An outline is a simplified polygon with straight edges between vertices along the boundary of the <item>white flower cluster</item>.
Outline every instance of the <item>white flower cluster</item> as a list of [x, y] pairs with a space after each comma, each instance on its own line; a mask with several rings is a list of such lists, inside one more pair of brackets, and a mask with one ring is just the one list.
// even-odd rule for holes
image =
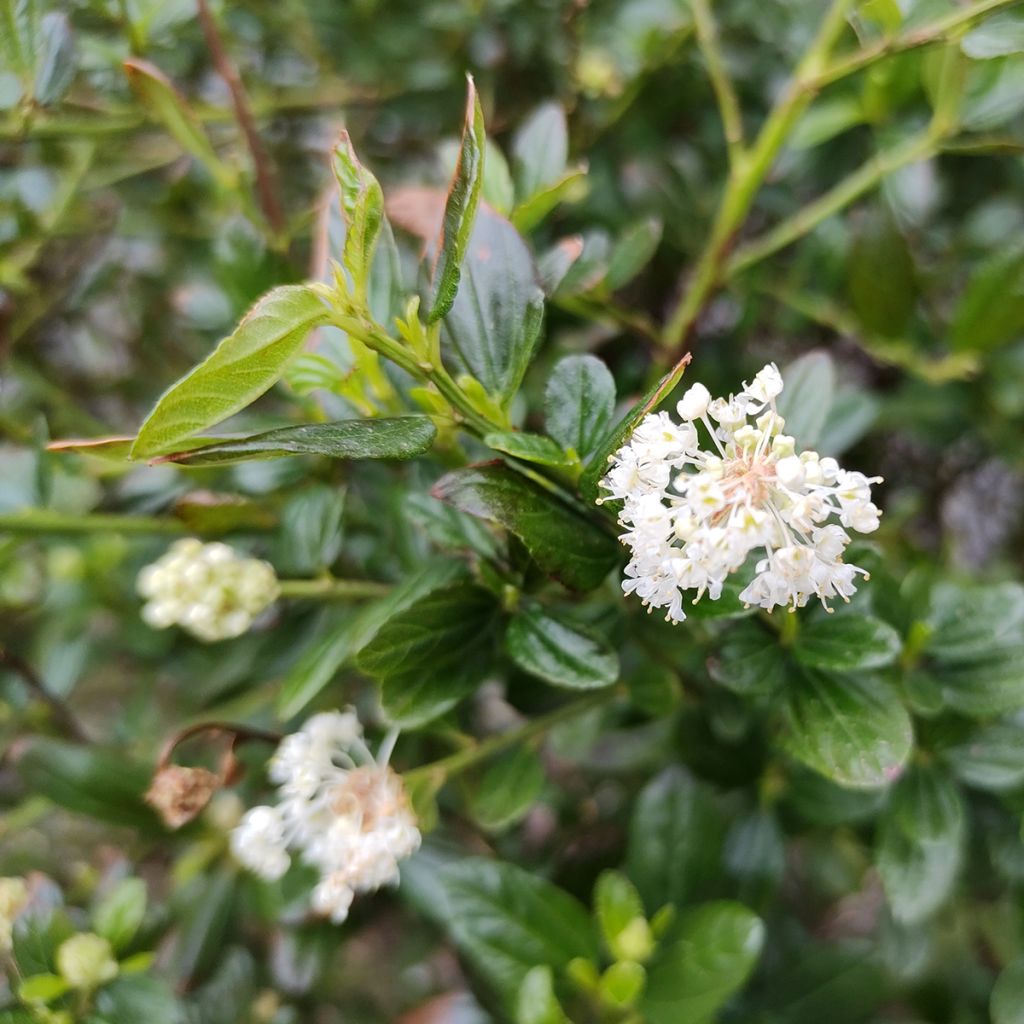
[[387, 752], [382, 750], [377, 761], [366, 747], [360, 723], [352, 711], [323, 713], [313, 716], [300, 731], [284, 738], [270, 763], [270, 776], [278, 786], [278, 804], [251, 808], [232, 833], [231, 845], [237, 859], [254, 872], [270, 880], [280, 878], [290, 866], [289, 847], [298, 851], [303, 861], [318, 869], [321, 877], [312, 894], [312, 909], [338, 923], [344, 921], [356, 892], [372, 891], [399, 880], [398, 862], [418, 850], [421, 839], [401, 778], [387, 766]]
[[[784, 386], [776, 365], [768, 364], [736, 396], [712, 399], [706, 387], [698, 383], [689, 388], [676, 408], [683, 422], [675, 423], [667, 413], [650, 414], [641, 421], [628, 443], [610, 459], [612, 466], [601, 485], [610, 494], [599, 500], [623, 500], [618, 522], [627, 529], [620, 537], [632, 552], [622, 589], [636, 593], [646, 606], [666, 608], [668, 620], [684, 620], [683, 591], [695, 591], [694, 604], [706, 593], [713, 601], [719, 599], [726, 577], [740, 569], [753, 551], [764, 553], [755, 566], [756, 575], [739, 596], [745, 603], [771, 610], [777, 605], [800, 607], [815, 596], [825, 605], [836, 596], [849, 600], [857, 573], [867, 577], [865, 570], [843, 563], [843, 552], [850, 539], [847, 528], [865, 534], [878, 528], [880, 511], [871, 501], [871, 485], [881, 480], [841, 469], [835, 460], [811, 451], [795, 452], [794, 438], [783, 433], [785, 424], [774, 403]], [[697, 423], [705, 426], [714, 450], [701, 448]]]
[[273, 567], [265, 561], [241, 556], [224, 543], [203, 543], [195, 538], [178, 540], [162, 558], [142, 570], [137, 580], [137, 590], [147, 601], [142, 611], [143, 620], [158, 630], [177, 624], [205, 642], [236, 637], [247, 631], [255, 620], [278, 596], [279, 588]]

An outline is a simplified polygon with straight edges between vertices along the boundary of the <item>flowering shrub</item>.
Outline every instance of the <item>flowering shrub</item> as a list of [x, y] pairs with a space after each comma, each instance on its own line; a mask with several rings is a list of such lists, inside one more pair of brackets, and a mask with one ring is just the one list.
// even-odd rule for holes
[[0, 360], [0, 1024], [232, 1024], [496, 1022], [515, 1024], [972, 1024], [1020, 1024], [1024, 1002], [1024, 657], [1021, 557], [1024, 283], [1019, 211], [1024, 11], [1014, 0], [624, 1], [615, 3], [245, 4], [0, 0]]

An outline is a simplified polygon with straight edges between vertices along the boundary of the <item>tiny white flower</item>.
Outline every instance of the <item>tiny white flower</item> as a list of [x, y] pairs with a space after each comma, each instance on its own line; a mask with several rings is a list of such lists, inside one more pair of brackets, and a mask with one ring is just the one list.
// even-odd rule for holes
[[[718, 600], [727, 577], [740, 569], [753, 552], [761, 552], [753, 578], [741, 594], [742, 601], [770, 610], [778, 605], [799, 607], [815, 596], [826, 606], [835, 596], [847, 601], [855, 590], [854, 579], [866, 572], [841, 560], [849, 538], [846, 528], [866, 533], [878, 528], [880, 511], [871, 501], [871, 485], [881, 480], [841, 469], [835, 459], [810, 451], [797, 453], [793, 437], [783, 433], [785, 425], [774, 404], [784, 385], [776, 367], [769, 363], [738, 394], [712, 399], [704, 386], [693, 384], [676, 408], [689, 430], [673, 429], [666, 413], [653, 414], [643, 419], [629, 442], [614, 456], [602, 486], [610, 499], [621, 500], [621, 539], [632, 551], [622, 586], [648, 606], [664, 608], [672, 621], [684, 619], [683, 597], [686, 590]], [[699, 420], [707, 431], [712, 451], [701, 448], [695, 422]]]

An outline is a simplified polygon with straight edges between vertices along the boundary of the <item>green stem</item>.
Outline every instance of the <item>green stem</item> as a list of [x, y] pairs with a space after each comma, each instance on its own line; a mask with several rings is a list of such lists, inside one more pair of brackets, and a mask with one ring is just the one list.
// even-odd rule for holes
[[285, 598], [304, 599], [341, 600], [382, 597], [388, 594], [393, 589], [390, 584], [376, 581], [364, 580], [338, 579], [329, 576], [315, 579], [279, 580], [280, 595]]
[[489, 738], [439, 760], [404, 773], [406, 785], [412, 785], [423, 779], [433, 779], [439, 785], [449, 778], [512, 747], [529, 741], [544, 734], [551, 729], [613, 699], [618, 692], [612, 687], [588, 695], [532, 720], [519, 727]]
[[84, 534], [104, 531], [131, 534], [159, 534], [182, 535], [191, 531], [180, 519], [96, 513], [80, 515], [66, 514], [45, 509], [34, 509], [20, 512], [0, 515], [0, 535], [5, 533], [23, 535], [48, 534]]
[[724, 265], [721, 272], [721, 280], [726, 280], [792, 243], [808, 233], [819, 224], [848, 205], [860, 196], [877, 186], [884, 178], [905, 166], [928, 158], [938, 151], [940, 143], [933, 130], [929, 129], [892, 148], [879, 153], [839, 183], [832, 189], [765, 233], [740, 247]]
[[729, 245], [748, 214], [758, 191], [795, 124], [812, 100], [814, 92], [807, 84], [819, 75], [846, 22], [846, 16], [853, 0], [834, 0], [818, 32], [799, 64], [782, 97], [773, 108], [753, 144], [731, 171], [706, 243], [696, 265], [690, 284], [668, 321], [663, 336], [663, 345], [672, 349], [682, 347], [700, 312], [720, 282], [722, 267]]
[[717, 25], [711, 10], [710, 0], [691, 0], [691, 4], [698, 44], [703, 55], [720, 113], [731, 166], [737, 165], [744, 155], [744, 138], [741, 112], [734, 86], [726, 68], [719, 44]]

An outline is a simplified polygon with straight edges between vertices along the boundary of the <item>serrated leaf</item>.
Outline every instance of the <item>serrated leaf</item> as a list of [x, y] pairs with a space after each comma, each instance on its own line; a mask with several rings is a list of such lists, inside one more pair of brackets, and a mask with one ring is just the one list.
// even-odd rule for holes
[[570, 461], [562, 448], [549, 437], [517, 431], [491, 432], [484, 437], [484, 443], [491, 448], [527, 462], [542, 465], [564, 467], [569, 465]]
[[543, 767], [537, 753], [528, 747], [521, 746], [496, 758], [486, 769], [470, 799], [470, 810], [474, 819], [486, 830], [496, 832], [501, 831], [519, 821], [529, 810], [543, 787], [545, 777]]
[[568, 157], [568, 131], [565, 111], [558, 102], [550, 101], [542, 104], [530, 114], [515, 134], [512, 143], [512, 161], [517, 201], [522, 203], [560, 180], [565, 173]]
[[436, 267], [433, 274], [433, 297], [427, 317], [427, 323], [433, 323], [447, 315], [452, 308], [459, 290], [463, 266], [472, 243], [476, 214], [483, 183], [486, 137], [483, 115], [472, 77], [467, 75], [467, 101], [465, 121], [458, 161], [446, 201]]
[[461, 372], [466, 372], [478, 380], [489, 395], [506, 403], [516, 394], [539, 340], [544, 310], [544, 295], [538, 283], [531, 254], [515, 228], [506, 220], [488, 208], [480, 207], [462, 258], [462, 282], [444, 319], [441, 332], [442, 350]]
[[783, 650], [779, 644], [777, 637], [758, 622], [747, 620], [735, 624], [725, 633], [715, 654], [707, 659], [708, 672], [715, 681], [740, 695], [767, 695], [775, 692], [785, 684], [788, 672]]
[[949, 339], [951, 347], [956, 351], [988, 352], [1020, 337], [1024, 330], [1024, 247], [1013, 245], [993, 255], [980, 264], [971, 275], [953, 313]]
[[555, 366], [547, 383], [544, 400], [546, 430], [567, 449], [573, 449], [584, 462], [591, 457], [611, 426], [616, 396], [616, 388], [614, 379], [604, 363], [593, 355], [573, 355], [562, 358]]
[[576, 957], [596, 960], [598, 952], [587, 912], [572, 896], [536, 875], [507, 863], [470, 857], [442, 868], [438, 877], [447, 898], [448, 919], [446, 925], [461, 953], [499, 996], [510, 1014], [514, 1012], [521, 986], [531, 969], [545, 965], [558, 972]]
[[682, 916], [673, 940], [661, 949], [657, 958], [649, 967], [646, 988], [639, 1004], [645, 1020], [653, 1024], [704, 1024], [711, 1021], [730, 996], [742, 986], [753, 970], [764, 944], [764, 926], [758, 917], [738, 903], [719, 902], [706, 904]]
[[721, 826], [718, 814], [707, 791], [683, 769], [674, 766], [665, 769], [643, 788], [636, 801], [630, 826], [626, 865], [626, 873], [641, 893], [647, 910], [652, 913], [668, 903], [680, 905], [718, 873], [721, 850]]
[[128, 947], [142, 922], [146, 910], [147, 896], [145, 883], [139, 878], [127, 878], [121, 880], [99, 899], [92, 912], [92, 924], [95, 932], [108, 940], [115, 952], [121, 953]]
[[471, 693], [492, 666], [497, 608], [492, 595], [478, 587], [468, 584], [459, 584], [427, 595], [389, 619], [361, 651], [357, 659], [358, 666], [381, 681], [383, 710], [391, 722], [406, 728], [417, 727], [446, 712]]
[[618, 553], [614, 540], [586, 518], [539, 485], [503, 465], [486, 464], [453, 471], [438, 481], [432, 492], [434, 496], [468, 513], [497, 523], [519, 537], [540, 567], [572, 589], [589, 591], [599, 585], [617, 561]]
[[599, 688], [613, 684], [619, 676], [619, 660], [615, 651], [589, 630], [576, 624], [569, 624], [552, 616], [539, 607], [535, 606], [519, 612], [509, 622], [505, 638], [505, 649], [513, 661], [524, 671], [557, 686], [581, 690]]
[[910, 754], [913, 733], [909, 715], [892, 688], [878, 678], [862, 673], [838, 676], [807, 670], [789, 681], [786, 691], [784, 748], [795, 758], [839, 784], [853, 788], [871, 788], [884, 786], [899, 775]]
[[777, 401], [778, 412], [786, 419], [785, 432], [795, 437], [797, 449], [813, 448], [822, 432], [831, 407], [835, 386], [835, 367], [831, 358], [823, 352], [810, 352], [784, 367], [781, 372], [784, 383], [784, 389]]
[[384, 202], [382, 190], [375, 177], [359, 161], [347, 132], [343, 130], [333, 152], [332, 166], [339, 189], [340, 204], [345, 224], [345, 238], [343, 250], [343, 264], [352, 277], [358, 294], [365, 295], [377, 243], [384, 221]]
[[942, 757], [960, 781], [977, 788], [999, 792], [1014, 789], [1024, 783], [1024, 728], [1013, 722], [992, 724], [982, 727], [961, 744], [942, 750]]
[[173, 450], [186, 439], [240, 411], [268, 390], [281, 376], [287, 363], [301, 348], [310, 330], [328, 320], [327, 308], [316, 293], [305, 285], [278, 287], [260, 299], [231, 335], [224, 339], [207, 359], [169, 389], [160, 399], [141, 427], [131, 451], [132, 458], [146, 458]]
[[634, 429], [645, 416], [654, 411], [680, 381], [691, 358], [688, 353], [674, 365], [612, 429], [608, 431], [597, 446], [580, 480], [580, 491], [585, 500], [594, 501], [599, 495], [599, 482], [608, 470], [608, 458], [627, 442]]
[[150, 62], [135, 57], [125, 60], [123, 66], [130, 85], [149, 115], [163, 126], [181, 147], [205, 167], [223, 187], [234, 187], [235, 175], [217, 156], [202, 124], [162, 71]]
[[899, 634], [888, 624], [876, 618], [851, 614], [820, 617], [804, 624], [798, 633], [793, 651], [798, 661], [813, 668], [841, 671], [876, 668], [891, 664], [899, 654], [902, 646]]

